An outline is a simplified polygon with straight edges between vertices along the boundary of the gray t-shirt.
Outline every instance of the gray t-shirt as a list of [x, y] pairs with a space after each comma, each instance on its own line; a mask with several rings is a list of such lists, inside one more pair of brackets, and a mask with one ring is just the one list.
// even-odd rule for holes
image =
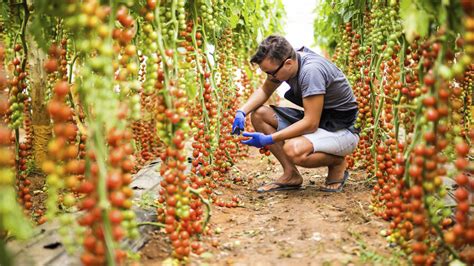
[[285, 94], [285, 98], [298, 105], [303, 107], [303, 98], [314, 95], [324, 94], [324, 104], [323, 109], [328, 109], [340, 111], [345, 111], [358, 108], [357, 102], [351, 87], [342, 71], [331, 62], [325, 58], [305, 47], [303, 47], [298, 50], [297, 54], [299, 66], [298, 75], [286, 81], [291, 88]]

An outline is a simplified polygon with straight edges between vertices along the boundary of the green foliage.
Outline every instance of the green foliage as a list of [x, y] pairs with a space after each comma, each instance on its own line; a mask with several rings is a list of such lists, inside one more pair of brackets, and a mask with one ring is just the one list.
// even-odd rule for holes
[[1, 40], [6, 47], [10, 47], [18, 34], [20, 30], [20, 22], [18, 14], [19, 12], [19, 6], [13, 3], [9, 3], [7, 0], [3, 0], [0, 4], [0, 18]]
[[39, 46], [43, 51], [47, 51], [53, 41], [59, 41], [60, 35], [61, 23], [66, 10], [63, 10], [64, 5], [61, 1], [55, 0], [51, 1], [47, 0], [37, 0], [33, 2], [32, 11], [31, 15], [32, 19], [31, 23], [28, 28], [29, 30], [29, 34], [31, 34]]
[[32, 235], [33, 231], [30, 223], [26, 219], [23, 213], [22, 208], [17, 204], [16, 200], [16, 190], [12, 187], [0, 187], [0, 215], [0, 224], [0, 232], [6, 230], [13, 236], [19, 239], [26, 239]]
[[337, 27], [341, 24], [341, 18], [337, 14], [333, 12], [333, 1], [325, 1], [315, 8], [316, 17], [313, 24], [314, 32], [314, 37], [315, 43], [325, 50], [331, 50], [336, 46], [335, 39]]
[[[417, 1], [405, 0], [400, 0], [399, 14], [403, 21], [404, 32], [408, 41], [412, 41], [416, 35], [423, 37], [427, 36], [439, 26], [443, 26], [453, 32], [460, 32], [462, 28], [462, 21], [458, 18], [462, 17], [463, 12], [458, 1], [446, 0], [421, 0]], [[362, 19], [364, 12], [368, 11], [373, 4], [378, 1], [360, 0], [333, 0], [331, 1], [320, 1], [315, 10], [316, 17], [313, 24], [314, 30], [314, 39], [317, 45], [331, 53], [340, 40], [339, 28], [345, 23], [351, 22], [354, 29], [362, 26]], [[396, 1], [392, 0], [387, 2], [387, 7], [396, 5]]]
[[224, 17], [223, 20], [228, 22], [228, 26], [239, 34], [242, 39], [247, 40], [246, 44], [248, 51], [253, 51], [258, 44], [258, 41], [271, 34], [279, 34], [283, 33], [282, 20], [285, 16], [283, 4], [281, 0], [246, 0], [244, 1], [234, 1], [226, 1], [228, 19], [227, 21]]
[[47, 15], [43, 14], [39, 14], [34, 16], [34, 18], [29, 28], [29, 32], [36, 42], [39, 48], [46, 52], [50, 46], [53, 39], [54, 41], [54, 28], [55, 22], [54, 24], [55, 19]]
[[402, 0], [400, 4], [400, 15], [403, 20], [403, 23], [406, 37], [409, 42], [412, 42], [416, 35], [423, 37], [427, 36], [429, 31], [430, 21], [435, 18], [430, 12], [434, 10], [430, 3], [426, 3], [425, 5], [420, 5], [410, 0]]
[[341, 25], [357, 18], [359, 19], [365, 7], [365, 0], [334, 0], [332, 1], [322, 1], [314, 10], [316, 17], [313, 25], [314, 29], [314, 37], [315, 43], [324, 49], [332, 51], [337, 44], [339, 36], [339, 29]]
[[461, 32], [462, 28], [462, 22], [458, 19], [463, 16], [463, 12], [459, 5], [458, 1], [442, 0], [423, 0], [417, 1], [401, 0], [400, 5], [400, 15], [403, 20], [403, 24], [406, 38], [410, 42], [413, 40], [415, 36], [426, 37], [432, 32], [436, 30], [436, 28], [441, 26], [454, 32]]

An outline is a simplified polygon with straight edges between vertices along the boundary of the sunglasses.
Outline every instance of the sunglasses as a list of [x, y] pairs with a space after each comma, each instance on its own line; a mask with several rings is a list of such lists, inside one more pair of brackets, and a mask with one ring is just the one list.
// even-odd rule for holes
[[286, 61], [292, 57], [291, 55], [289, 56], [281, 62], [281, 63], [277, 69], [271, 72], [264, 72], [267, 73], [267, 74], [272, 76], [275, 77], [277, 75], [278, 71], [282, 68]]

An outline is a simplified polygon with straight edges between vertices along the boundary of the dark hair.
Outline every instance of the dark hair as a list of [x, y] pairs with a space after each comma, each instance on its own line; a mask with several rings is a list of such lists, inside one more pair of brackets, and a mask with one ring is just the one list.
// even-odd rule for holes
[[287, 58], [287, 57], [291, 56], [292, 59], [295, 59], [296, 55], [295, 51], [291, 45], [284, 37], [275, 35], [270, 35], [261, 42], [255, 54], [251, 58], [250, 62], [253, 63], [259, 64], [267, 57], [272, 60], [277, 62], [281, 62]]

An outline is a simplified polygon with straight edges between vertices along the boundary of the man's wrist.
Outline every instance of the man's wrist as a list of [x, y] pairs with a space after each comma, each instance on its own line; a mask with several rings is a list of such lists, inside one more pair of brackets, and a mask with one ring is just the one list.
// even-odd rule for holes
[[244, 115], [245, 118], [246, 114], [243, 110], [240, 109], [236, 111], [237, 113], [240, 112]]
[[265, 146], [268, 145], [274, 144], [275, 143], [273, 139], [272, 134], [268, 135], [267, 135]]

